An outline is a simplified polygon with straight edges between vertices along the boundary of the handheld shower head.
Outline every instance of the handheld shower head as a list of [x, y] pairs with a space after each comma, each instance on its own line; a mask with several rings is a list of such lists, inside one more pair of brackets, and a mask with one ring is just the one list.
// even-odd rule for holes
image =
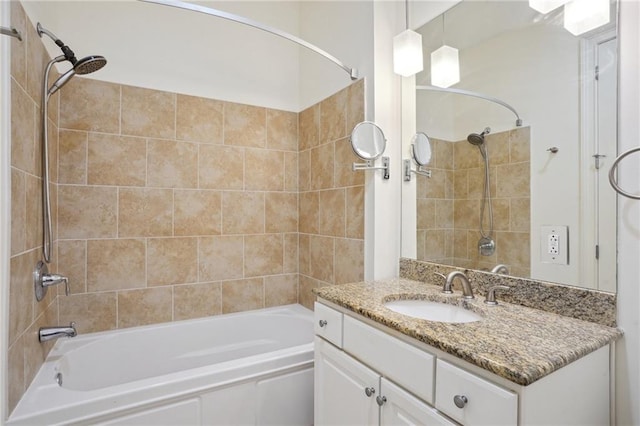
[[467, 136], [467, 141], [473, 145], [478, 146], [480, 146], [479, 147], [483, 145], [485, 141], [484, 136], [489, 133], [490, 133], [491, 129], [487, 126], [480, 134], [474, 133], [472, 133]]
[[92, 73], [99, 70], [106, 65], [107, 61], [103, 56], [95, 55], [91, 55], [76, 61], [73, 68], [76, 74], [83, 75], [87, 74]]

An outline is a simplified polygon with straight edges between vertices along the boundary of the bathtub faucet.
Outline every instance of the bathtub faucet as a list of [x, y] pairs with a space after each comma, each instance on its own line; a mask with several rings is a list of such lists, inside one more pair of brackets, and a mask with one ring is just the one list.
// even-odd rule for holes
[[78, 334], [75, 328], [75, 322], [71, 322], [68, 327], [61, 326], [47, 327], [41, 327], [39, 330], [39, 341], [44, 342], [62, 337], [74, 337]]

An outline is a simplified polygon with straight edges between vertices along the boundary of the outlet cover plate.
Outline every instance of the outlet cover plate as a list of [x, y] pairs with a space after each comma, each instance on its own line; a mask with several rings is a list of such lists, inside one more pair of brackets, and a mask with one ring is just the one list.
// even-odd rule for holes
[[568, 226], [554, 225], [546, 225], [541, 226], [540, 241], [540, 258], [542, 263], [549, 263], [567, 265], [569, 264], [569, 253], [568, 230]]

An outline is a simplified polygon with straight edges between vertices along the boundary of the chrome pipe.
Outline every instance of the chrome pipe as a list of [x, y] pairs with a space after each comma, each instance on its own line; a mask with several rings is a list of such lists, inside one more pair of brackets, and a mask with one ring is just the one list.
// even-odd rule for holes
[[335, 57], [314, 45], [300, 38], [278, 29], [238, 15], [199, 5], [178, 0], [139, 0], [143, 2], [156, 4], [178, 8], [180, 9], [193, 11], [228, 20], [255, 28], [289, 40], [322, 56], [337, 65], [349, 74], [352, 81], [358, 78], [358, 70], [347, 66]]
[[442, 88], [435, 86], [424, 85], [415, 86], [417, 90], [424, 90], [431, 91], [457, 94], [474, 97], [489, 101], [500, 105], [506, 108], [512, 112], [516, 117], [516, 126], [522, 126], [523, 122], [516, 110], [512, 106], [501, 100], [496, 98], [492, 97], [476, 92], [461, 89], [451, 88]]

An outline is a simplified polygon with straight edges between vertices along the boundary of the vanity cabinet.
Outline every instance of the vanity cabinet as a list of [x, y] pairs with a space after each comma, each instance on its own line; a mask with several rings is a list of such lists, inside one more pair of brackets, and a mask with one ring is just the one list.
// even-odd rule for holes
[[526, 386], [519, 385], [435, 348], [414, 340], [347, 311], [316, 303], [316, 314], [314, 408], [315, 425], [403, 425], [407, 424], [434, 425], [603, 425], [610, 424], [609, 391], [609, 346], [605, 346]]

